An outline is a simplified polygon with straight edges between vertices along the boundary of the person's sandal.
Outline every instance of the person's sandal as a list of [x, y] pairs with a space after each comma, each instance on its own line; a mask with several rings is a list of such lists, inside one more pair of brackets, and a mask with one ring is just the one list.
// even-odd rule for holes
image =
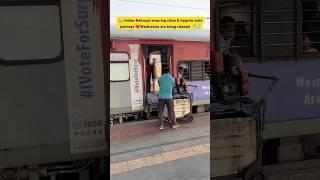
[[180, 127], [180, 125], [178, 124], [174, 125], [171, 127], [174, 129]]

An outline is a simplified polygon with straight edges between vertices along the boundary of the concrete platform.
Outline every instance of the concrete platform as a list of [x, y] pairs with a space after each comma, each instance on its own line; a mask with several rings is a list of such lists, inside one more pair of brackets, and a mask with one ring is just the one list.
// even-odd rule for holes
[[111, 127], [111, 145], [110, 149], [111, 157], [111, 179], [116, 180], [141, 180], [145, 179], [152, 180], [178, 180], [183, 179], [188, 180], [205, 179], [209, 179], [210, 149], [209, 145], [210, 141], [209, 136], [210, 136], [209, 113], [195, 114], [193, 123], [186, 123], [180, 122], [181, 126], [175, 130], [166, 125], [164, 130], [159, 130], [157, 120], [146, 121], [130, 123], [126, 123], [116, 126]]

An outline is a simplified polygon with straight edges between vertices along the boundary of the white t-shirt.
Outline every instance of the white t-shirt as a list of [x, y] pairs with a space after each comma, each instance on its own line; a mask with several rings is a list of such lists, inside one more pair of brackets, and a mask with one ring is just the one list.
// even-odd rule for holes
[[234, 37], [228, 38], [230, 39], [225, 40], [221, 34], [219, 34], [219, 40], [220, 50], [221, 52], [229, 54], [230, 52], [230, 48], [231, 42], [233, 38]]
[[179, 72], [178, 73], [178, 79], [182, 79], [183, 75], [183, 73]]

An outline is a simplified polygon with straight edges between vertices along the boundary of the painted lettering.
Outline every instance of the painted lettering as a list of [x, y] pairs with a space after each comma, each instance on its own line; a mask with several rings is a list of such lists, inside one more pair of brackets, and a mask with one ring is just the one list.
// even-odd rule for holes
[[92, 75], [93, 71], [92, 66], [92, 61], [90, 44], [90, 38], [88, 14], [89, 10], [88, 0], [78, 0], [78, 19], [75, 23], [75, 25], [79, 30], [79, 41], [77, 45], [76, 44], [76, 48], [79, 53], [79, 59], [80, 57], [79, 64], [80, 69], [79, 74], [79, 82], [80, 96], [86, 98], [91, 98], [94, 96], [93, 87], [93, 79]]

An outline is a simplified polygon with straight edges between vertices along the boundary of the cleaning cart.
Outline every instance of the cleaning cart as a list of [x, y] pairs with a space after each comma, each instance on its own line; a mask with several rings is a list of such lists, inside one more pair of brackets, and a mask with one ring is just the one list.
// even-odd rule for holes
[[266, 106], [266, 99], [278, 81], [278, 79], [274, 77], [263, 76], [257, 75], [249, 74], [250, 77], [272, 80], [271, 84], [264, 93], [261, 99], [257, 101], [247, 97], [243, 97], [228, 99], [215, 99], [211, 107], [211, 119], [210, 123], [211, 127], [211, 147], [210, 145], [211, 151], [210, 163], [211, 171], [211, 179], [220, 180], [218, 179], [224, 180], [237, 178], [241, 177], [245, 180], [252, 180], [257, 179], [262, 180], [266, 179], [262, 169], [262, 136]]
[[[179, 121], [181, 120], [185, 122], [192, 122], [194, 118], [193, 119], [192, 110], [192, 106], [193, 92], [197, 87], [198, 86], [188, 85], [176, 85], [176, 86], [173, 97], [174, 105], [174, 110], [177, 121]], [[169, 121], [168, 118], [168, 111], [166, 107], [164, 110], [164, 117], [167, 122]], [[187, 86], [193, 88], [193, 90], [190, 94], [188, 91], [186, 87]]]

